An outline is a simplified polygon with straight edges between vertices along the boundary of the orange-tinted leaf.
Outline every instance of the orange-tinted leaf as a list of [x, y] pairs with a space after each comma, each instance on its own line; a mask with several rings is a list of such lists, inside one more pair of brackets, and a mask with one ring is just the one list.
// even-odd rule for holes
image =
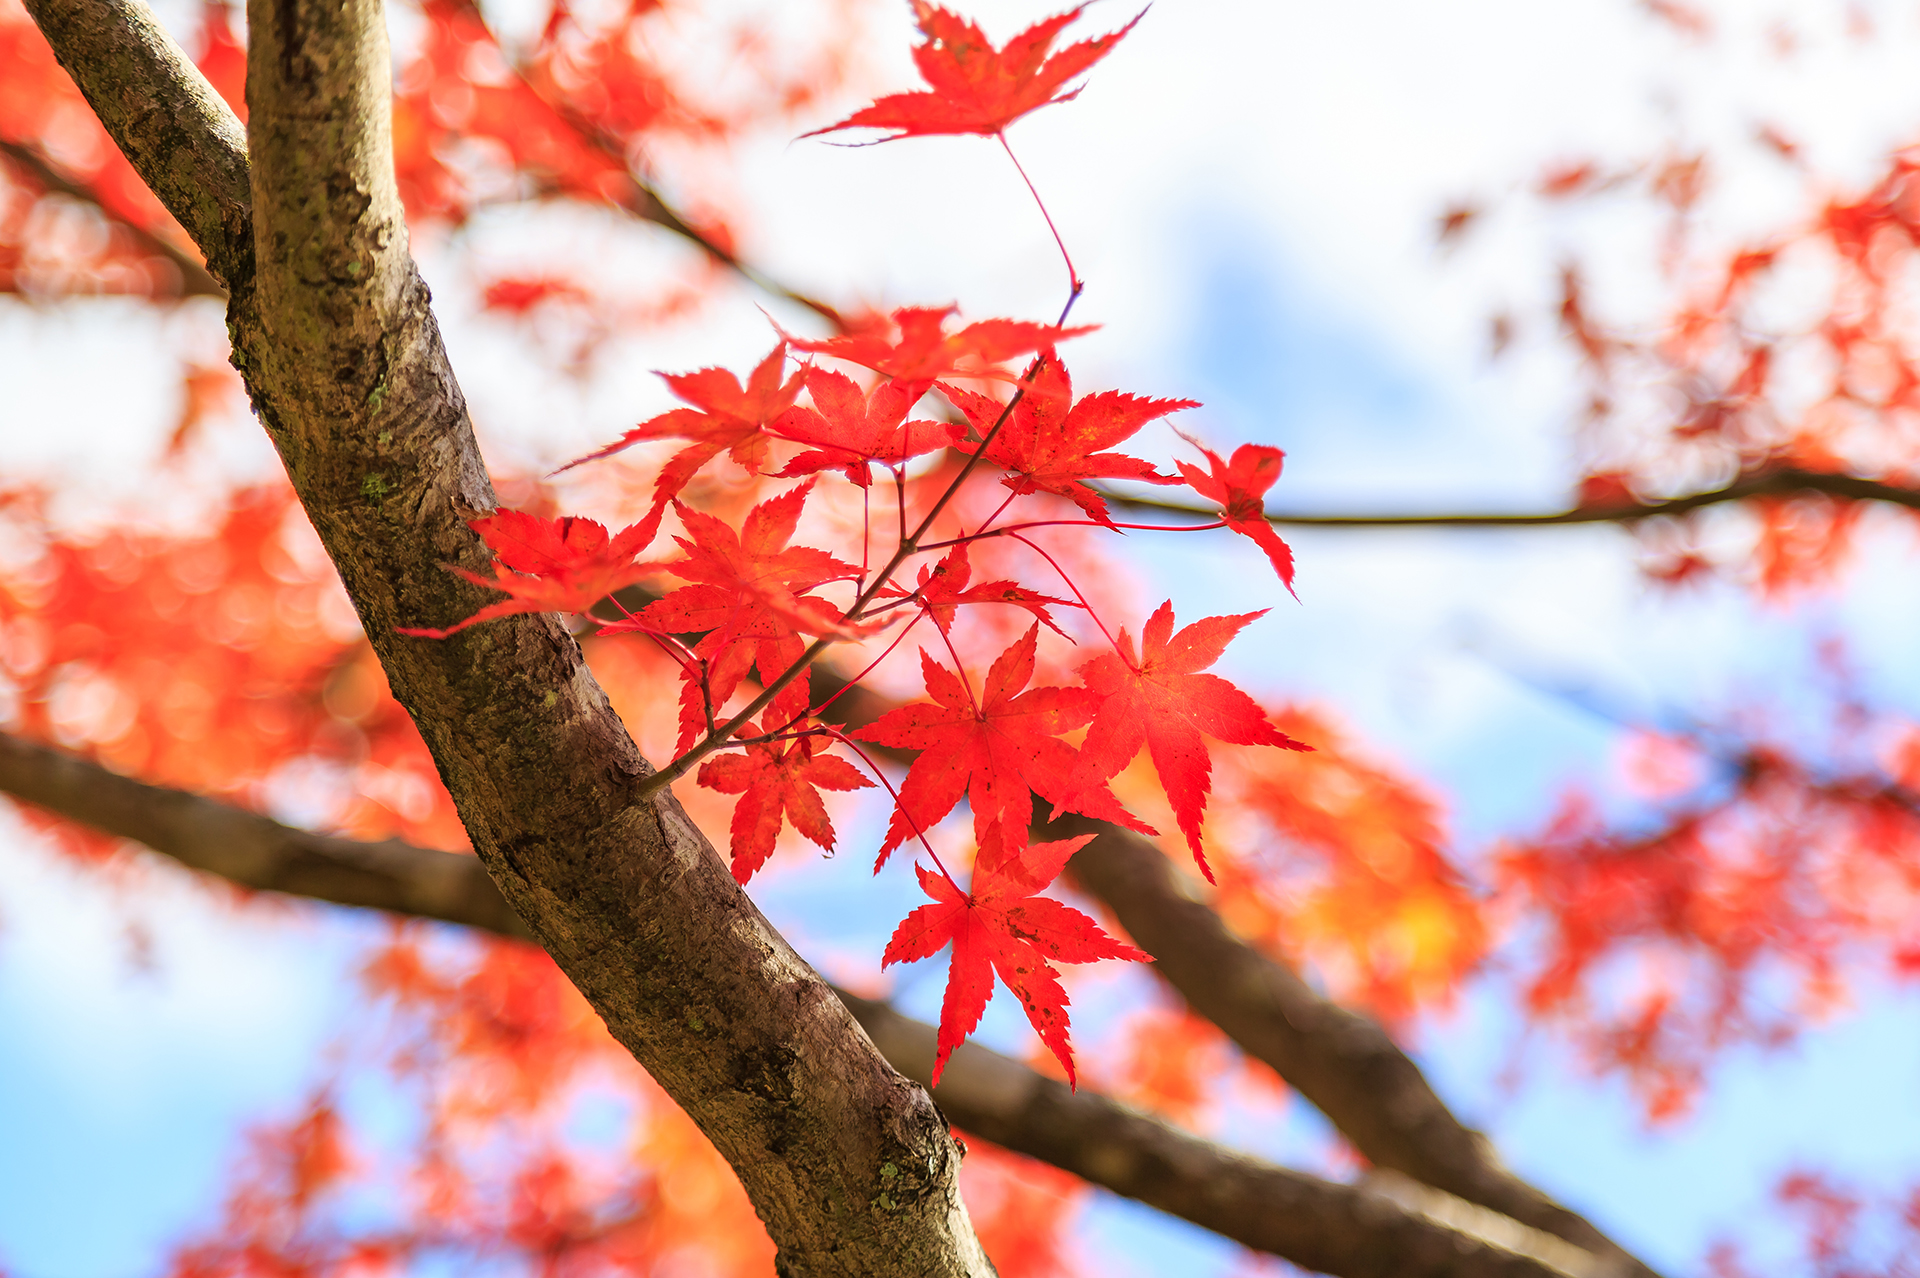
[[938, 1053], [932, 1077], [935, 1086], [950, 1054], [972, 1032], [991, 997], [995, 971], [1020, 1000], [1035, 1031], [1065, 1069], [1070, 1084], [1077, 1079], [1070, 1046], [1066, 995], [1049, 960], [1082, 964], [1104, 958], [1150, 961], [1150, 956], [1105, 934], [1092, 919], [1057, 901], [1034, 895], [1052, 881], [1071, 854], [1093, 838], [1089, 836], [1028, 846], [1022, 829], [1011, 835], [997, 820], [985, 826], [969, 892], [962, 895], [945, 877], [915, 866], [921, 884], [936, 903], [916, 909], [898, 926], [883, 955], [883, 966], [930, 957], [949, 942], [953, 948], [937, 1041]]
[[[1143, 629], [1141, 655], [1136, 662], [1129, 634], [1121, 630], [1118, 654], [1105, 653], [1080, 667], [1081, 679], [1095, 700], [1095, 713], [1081, 752], [1076, 784], [1099, 785], [1125, 767], [1145, 745], [1202, 874], [1211, 882], [1214, 877], [1201, 850], [1200, 827], [1211, 785], [1212, 763], [1202, 734], [1235, 744], [1275, 746], [1293, 750], [1311, 749], [1274, 728], [1256, 702], [1220, 676], [1200, 673], [1219, 658], [1228, 642], [1249, 622], [1264, 613], [1206, 618], [1173, 634], [1174, 616], [1170, 600], [1156, 611]], [[1084, 811], [1073, 796], [1062, 810]]]
[[1245, 444], [1236, 449], [1230, 462], [1223, 462], [1219, 456], [1190, 439], [1208, 460], [1211, 472], [1203, 472], [1183, 461], [1176, 464], [1193, 491], [1220, 504], [1228, 527], [1254, 540], [1267, 554], [1282, 583], [1292, 592], [1294, 571], [1292, 551], [1264, 517], [1264, 495], [1280, 477], [1284, 455], [1281, 450], [1263, 445]]
[[[1066, 797], [1078, 754], [1059, 737], [1089, 721], [1094, 706], [1086, 689], [1047, 687], [1024, 691], [1035, 669], [1037, 624], [995, 660], [978, 701], [963, 680], [921, 651], [924, 680], [932, 700], [893, 710], [852, 735], [884, 746], [921, 751], [908, 772], [876, 864], [876, 872], [901, 841], [927, 830], [947, 815], [964, 794], [972, 807], [977, 838], [994, 822], [1006, 827], [1011, 839], [1023, 839], [1032, 817], [1032, 796], [1036, 791], [1053, 803]], [[1148, 828], [1123, 810], [1101, 779], [1088, 787], [1075, 810], [1144, 831]]]
[[972, 430], [954, 426], [955, 444], [985, 438], [1005, 412], [1006, 419], [987, 445], [986, 458], [1010, 472], [1002, 481], [1017, 494], [1045, 490], [1071, 499], [1092, 518], [1110, 524], [1104, 498], [1080, 481], [1095, 478], [1112, 478], [1159, 484], [1178, 483], [1179, 479], [1162, 475], [1143, 460], [1103, 450], [1131, 437], [1144, 425], [1172, 413], [1199, 406], [1197, 401], [1148, 399], [1108, 390], [1073, 401], [1070, 374], [1056, 355], [1049, 351], [1039, 372], [1027, 383], [1026, 392], [1009, 414], [1000, 400], [942, 385], [941, 390], [967, 418]]
[[634, 562], [634, 556], [650, 542], [654, 530], [643, 521], [610, 538], [605, 527], [592, 520], [572, 516], [550, 519], [511, 509], [469, 522], [496, 555], [495, 577], [489, 578], [460, 568], [453, 570], [472, 582], [508, 593], [509, 597], [446, 629], [400, 628], [398, 633], [440, 639], [480, 622], [510, 615], [537, 612], [584, 612], [611, 593], [662, 570], [660, 564]]
[[1046, 55], [1059, 32], [1078, 17], [1086, 5], [1044, 20], [1015, 36], [1001, 49], [994, 49], [977, 26], [924, 0], [914, 0], [915, 17], [925, 40], [914, 52], [915, 62], [931, 90], [885, 96], [841, 122], [805, 136], [813, 136], [850, 128], [898, 129], [887, 140], [910, 136], [946, 134], [997, 134], [1016, 119], [1044, 105], [1071, 100], [1080, 90], [1061, 92], [1064, 84], [1102, 59], [1139, 20], [1139, 15], [1118, 31], [1069, 46], [1050, 58]]

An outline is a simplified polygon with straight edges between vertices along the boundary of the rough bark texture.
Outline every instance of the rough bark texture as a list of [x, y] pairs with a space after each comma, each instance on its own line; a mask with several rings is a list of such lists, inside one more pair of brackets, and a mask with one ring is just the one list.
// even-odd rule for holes
[[777, 1246], [783, 1274], [989, 1274], [954, 1184], [959, 1154], [927, 1094], [892, 1071], [824, 983], [762, 918], [670, 795], [636, 802], [632, 790], [651, 772], [583, 664], [578, 647], [552, 616], [516, 619], [436, 642], [397, 636], [397, 625], [444, 625], [475, 610], [479, 592], [452, 579], [440, 564], [483, 565], [489, 556], [465, 521], [493, 510], [494, 497], [408, 246], [388, 149], [389, 63], [382, 12], [373, 0], [258, 0], [249, 7], [248, 137], [143, 7], [128, 0], [36, 0], [29, 9], [128, 157], [197, 241], [229, 294], [234, 358], [308, 514], [339, 570], [398, 698], [414, 716], [485, 866], [532, 933], [587, 996], [618, 1038], [699, 1124], [737, 1171]]
[[[1603, 1278], [1607, 1265], [1566, 1242], [1402, 1177], [1386, 1186], [1337, 1184], [1234, 1153], [1090, 1091], [1075, 1093], [1019, 1062], [972, 1043], [953, 1054], [934, 1097], [947, 1118], [969, 1131], [1252, 1247], [1337, 1275], [1381, 1274]], [[520, 939], [531, 939], [475, 857], [396, 842], [366, 843], [311, 834], [214, 800], [121, 777], [91, 762], [0, 733], [0, 791], [145, 845], [182, 863], [241, 885], [458, 923]], [[936, 1055], [936, 1031], [878, 1002], [836, 991], [896, 1070], [924, 1085]]]

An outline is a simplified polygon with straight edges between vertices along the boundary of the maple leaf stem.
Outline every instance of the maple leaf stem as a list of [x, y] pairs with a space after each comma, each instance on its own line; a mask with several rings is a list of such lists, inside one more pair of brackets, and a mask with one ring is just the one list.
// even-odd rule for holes
[[858, 584], [862, 589], [866, 585], [869, 563], [871, 536], [871, 487], [862, 488], [862, 556]]
[[920, 548], [927, 553], [994, 537], [1012, 536], [1022, 531], [1047, 527], [1089, 527], [1128, 530], [1160, 531], [1180, 533], [1216, 530], [1228, 526], [1225, 519], [1205, 524], [1176, 526], [1123, 523], [1111, 523], [1095, 520], [1044, 520], [1023, 523], [996, 529], [983, 528], [979, 531], [947, 541], [926, 544]]
[[715, 731], [715, 722], [711, 683], [711, 667], [708, 661], [703, 658], [699, 660], [700, 671], [698, 682], [702, 698], [705, 722], [710, 735]]
[[888, 658], [926, 614], [922, 612], [914, 616], [882, 653], [850, 679], [844, 681], [840, 688], [818, 706], [810, 709], [807, 715], [817, 718], [837, 700], [858, 686], [862, 679]]
[[649, 633], [647, 637], [653, 641], [662, 651], [678, 664], [684, 674], [691, 678], [695, 677], [692, 670], [694, 659], [677, 650], [682, 647], [677, 640], [671, 640], [671, 636], [662, 636]]
[[1054, 569], [1082, 607], [1094, 621], [1116, 653], [1124, 656], [1116, 640], [1097, 613], [1088, 602], [1073, 580], [1048, 552], [1020, 533], [1011, 531], [1007, 534], [1026, 545], [1045, 560]]
[[941, 634], [942, 641], [954, 662], [957, 674], [968, 697], [969, 703], [977, 717], [980, 713], [980, 707], [965, 666], [946, 631], [942, 629]]
[[[1035, 357], [1017, 388], [973, 453], [910, 535], [902, 539], [884, 567], [861, 590], [843, 619], [856, 622], [906, 560], [919, 551], [918, 543], [976, 468], [1048, 360], [1045, 351]], [[825, 634], [811, 643], [788, 669], [765, 685], [746, 707], [726, 723], [709, 729], [708, 736], [636, 786], [634, 797], [641, 801], [669, 786], [707, 756], [719, 748], [817, 660], [836, 639]], [[1066, 302], [1055, 327], [1062, 327], [1080, 295], [1077, 286]]]
[[1044, 202], [1031, 179], [1012, 150], [1003, 131], [994, 134], [1033, 197], [1061, 253], [1069, 274], [1070, 289], [1073, 297], [1077, 297], [1084, 287], [1062, 238]]
[[900, 803], [898, 793], [879, 766], [853, 739], [829, 725], [823, 725], [823, 731], [845, 745], [856, 754], [875, 776], [893, 800], [896, 806], [912, 828], [915, 835], [943, 877], [956, 892], [963, 896], [967, 895], [950, 873], [913, 817]]

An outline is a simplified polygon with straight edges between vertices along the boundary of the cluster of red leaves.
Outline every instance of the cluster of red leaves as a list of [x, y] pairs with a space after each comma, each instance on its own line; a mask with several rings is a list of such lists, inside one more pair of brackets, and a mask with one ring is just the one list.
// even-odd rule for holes
[[[597, 1016], [542, 952], [497, 940], [436, 956], [403, 932], [382, 948], [365, 968], [372, 1010], [337, 1052], [352, 1058], [360, 1097], [382, 1075], [413, 1121], [397, 1134], [390, 1114], [325, 1084], [302, 1115], [254, 1132], [221, 1219], [204, 1237], [176, 1249], [171, 1278], [242, 1278], [263, 1274], [394, 1274], [422, 1267], [522, 1264], [538, 1272], [646, 1275], [674, 1268], [743, 1278], [768, 1271], [772, 1249], [724, 1160], [606, 1033]], [[611, 1144], [568, 1137], [568, 1114], [616, 1100], [626, 1106]]]
[[1604, 821], [1589, 802], [1574, 797], [1541, 835], [1505, 846], [1494, 862], [1495, 883], [1507, 906], [1538, 929], [1522, 980], [1529, 1014], [1568, 1026], [1597, 1068], [1626, 1071], [1654, 1118], [1680, 1115], [1698, 1092], [1714, 1054], [1738, 1044], [1779, 1045], [1848, 1002], [1849, 974], [1864, 966], [1882, 976], [1912, 977], [1920, 949], [1920, 795], [1909, 776], [1870, 766], [1828, 771], [1778, 747], [1750, 744], [1731, 754], [1692, 741], [1698, 758], [1724, 761], [1649, 828], [1627, 833]]
[[1225, 836], [1209, 840], [1220, 883], [1213, 905], [1240, 936], [1278, 958], [1314, 969], [1342, 1002], [1364, 1006], [1389, 1024], [1404, 1023], [1419, 1009], [1444, 1004], [1477, 968], [1497, 938], [1483, 895], [1449, 853], [1450, 839], [1434, 799], [1402, 774], [1365, 758], [1324, 713], [1290, 706], [1273, 717], [1282, 732], [1316, 745], [1312, 753], [1226, 750], [1218, 758]]
[[[192, 258], [194, 248], [114, 145], [17, 0], [0, 1], [0, 65], [7, 69], [0, 81], [0, 289], [37, 298], [104, 292], [166, 297], [179, 294], [181, 271], [153, 243], [160, 240]], [[212, 50], [218, 42], [210, 33], [203, 42]]]
[[[267, 802], [275, 784], [325, 779], [323, 792], [302, 789], [302, 806], [321, 801], [326, 820], [361, 837], [401, 836], [432, 845], [460, 846], [465, 838], [422, 741], [391, 695], [334, 574], [288, 491], [278, 487], [241, 492], [204, 534], [182, 537], [120, 529], [77, 543], [49, 532], [31, 495], [16, 495], [6, 507], [11, 556], [0, 568], [0, 683], [7, 695], [6, 728], [81, 752], [161, 784], [225, 796], [251, 807]], [[76, 846], [111, 847], [111, 842], [75, 838]]]
[[[920, 652], [928, 701], [901, 707], [858, 730], [857, 739], [913, 756], [875, 866], [909, 838], [922, 842], [939, 872], [915, 867], [936, 903], [913, 912], [887, 947], [885, 963], [924, 958], [951, 944], [953, 953], [935, 1074], [978, 1021], [998, 975], [1021, 1000], [1038, 1035], [1073, 1079], [1063, 988], [1049, 962], [1146, 957], [1040, 892], [1062, 871], [1071, 843], [1028, 844], [1036, 793], [1054, 808], [1153, 832], [1117, 802], [1106, 782], [1146, 748], [1199, 867], [1210, 878], [1199, 835], [1212, 775], [1206, 740], [1305, 749], [1272, 726], [1252, 699], [1206, 669], [1255, 614], [1205, 620], [1174, 634], [1170, 603], [1148, 621], [1138, 656], [1124, 627], [1110, 654], [1081, 665], [1079, 687], [1033, 687], [1039, 624], [1066, 603], [1008, 578], [969, 589], [968, 544], [1008, 535], [1046, 555], [1025, 532], [1063, 523], [1116, 531], [1095, 479], [1186, 485], [1223, 508], [1223, 525], [1256, 540], [1291, 589], [1292, 556], [1262, 515], [1263, 496], [1280, 475], [1280, 451], [1254, 445], [1172, 476], [1112, 448], [1192, 402], [1102, 392], [1078, 398], [1056, 344], [1088, 330], [996, 318], [949, 330], [953, 308], [908, 307], [843, 324], [840, 335], [812, 341], [787, 335], [744, 379], [721, 367], [663, 377], [685, 405], [645, 421], [581, 463], [657, 440], [688, 441], [659, 468], [646, 515], [612, 539], [597, 523], [507, 514], [474, 523], [500, 560], [493, 578], [462, 574], [509, 597], [449, 627], [406, 631], [439, 638], [479, 621], [530, 610], [586, 611], [596, 599], [657, 570], [690, 583], [599, 631], [646, 636], [680, 664], [680, 756], [663, 771], [671, 779], [702, 760], [698, 784], [740, 797], [731, 826], [733, 871], [743, 883], [766, 861], [785, 821], [828, 850], [836, 839], [819, 790], [862, 788], [867, 782], [848, 762], [825, 752], [841, 734], [818, 725], [805, 672], [826, 645], [906, 623], [869, 671], [929, 617], [957, 667]], [[1126, 31], [1046, 55], [1076, 10], [1028, 29], [1000, 51], [944, 9], [916, 7], [925, 42], [915, 56], [933, 91], [886, 99], [835, 128], [879, 124], [909, 133], [998, 132], [1102, 57]], [[737, 526], [679, 500], [696, 476], [723, 455], [751, 474], [797, 477], [838, 470], [861, 494], [860, 564], [794, 541], [815, 480], [754, 506]], [[994, 661], [977, 696], [951, 634], [956, 606], [993, 602], [1027, 609], [1038, 620]], [[971, 891], [958, 887], [925, 837], [965, 796], [979, 851]], [[969, 458], [909, 530], [904, 464], [945, 444]], [[933, 526], [975, 471], [999, 474], [1010, 495], [984, 519], [930, 544]], [[899, 543], [883, 566], [874, 568], [869, 505], [876, 465], [895, 478]], [[1019, 498], [1067, 498], [1088, 518], [1000, 524], [1001, 515]], [[640, 564], [670, 505], [683, 529], [680, 560]], [[787, 374], [788, 347], [878, 373], [871, 386], [809, 364]], [[934, 390], [960, 415], [951, 427], [906, 418]], [[916, 555], [947, 548], [910, 591], [893, 579]], [[946, 377], [1012, 383], [1006, 399], [950, 385]], [[727, 707], [751, 674], [762, 689], [739, 711]], [[819, 591], [845, 586], [852, 602], [838, 606]], [[1032, 362], [1016, 377], [1005, 362], [1026, 355]], [[774, 450], [801, 447], [775, 471]], [[747, 752], [706, 758], [731, 742]], [[1082, 747], [1063, 738], [1085, 727]]]
[[[690, 583], [599, 629], [601, 635], [642, 634], [676, 657], [681, 675], [678, 753], [704, 755], [733, 735], [748, 752], [705, 759], [696, 781], [741, 798], [731, 823], [733, 870], [743, 882], [766, 861], [785, 822], [828, 850], [835, 838], [819, 789], [861, 789], [866, 782], [831, 747], [801, 675], [820, 641], [857, 639], [904, 620], [901, 633], [928, 618], [951, 651], [953, 613], [962, 604], [1010, 604], [1059, 630], [1050, 608], [1076, 606], [1006, 578], [970, 587], [969, 544], [1061, 521], [994, 526], [1016, 498], [1064, 498], [1080, 506], [1090, 530], [1115, 528], [1091, 477], [1181, 483], [1142, 460], [1107, 450], [1190, 402], [1101, 392], [1074, 400], [1070, 376], [1051, 343], [1075, 330], [994, 320], [946, 332], [947, 308], [897, 311], [889, 328], [797, 345], [870, 367], [884, 376], [870, 387], [812, 365], [786, 375], [787, 342], [777, 346], [744, 380], [721, 368], [665, 378], [687, 405], [647, 421], [584, 462], [646, 441], [689, 440], [657, 473], [647, 514], [614, 538], [592, 521], [507, 513], [474, 523], [500, 560], [493, 577], [462, 574], [509, 597], [449, 627], [407, 632], [437, 638], [492, 617], [546, 609], [586, 612], [601, 596], [648, 575], [670, 574]], [[913, 755], [875, 869], [904, 841], [922, 839], [966, 796], [983, 850], [991, 832], [1019, 857], [1039, 794], [1058, 812], [1077, 812], [1152, 833], [1117, 802], [1106, 783], [1146, 748], [1202, 872], [1200, 829], [1211, 780], [1206, 737], [1235, 744], [1305, 748], [1273, 727], [1252, 699], [1206, 669], [1255, 614], [1204, 620], [1175, 634], [1170, 603], [1148, 621], [1138, 655], [1124, 627], [1109, 654], [1082, 664], [1080, 686], [1028, 688], [1036, 672], [1037, 623], [996, 658], [981, 686], [921, 651], [922, 678], [931, 700], [897, 709], [856, 732], [857, 739]], [[897, 481], [901, 547], [885, 569], [871, 570], [872, 549], [863, 531], [859, 566], [815, 547], [792, 544], [816, 479], [753, 506], [737, 526], [678, 500], [696, 474], [725, 454], [750, 473], [798, 476], [837, 470], [867, 504], [877, 466]], [[912, 590], [891, 579], [912, 557], [903, 464], [945, 442], [992, 466], [1011, 495], [972, 529], [956, 527], [939, 562], [921, 565]], [[1229, 465], [1207, 451], [1211, 473], [1189, 468], [1187, 480], [1226, 507], [1227, 523], [1281, 549], [1275, 568], [1292, 568], [1259, 507], [1278, 470], [1278, 450], [1247, 447]], [[1038, 358], [1005, 402], [935, 380], [1030, 352]], [[999, 969], [1027, 1005], [1035, 1026], [1071, 1075], [1062, 1002], [1030, 993]], [[682, 529], [680, 560], [638, 563], [670, 505]], [[905, 420], [916, 402], [937, 389], [965, 419], [950, 426]], [[977, 1020], [980, 1009], [954, 994], [943, 1026], [943, 1058]], [[727, 709], [751, 674], [763, 690], [743, 713]], [[1047, 937], [1056, 957], [1086, 949], [1064, 933]], [[838, 585], [855, 596], [844, 608], [818, 592]], [[1084, 727], [1089, 735], [1078, 749], [1063, 738]], [[802, 448], [777, 466], [775, 449]], [[956, 958], [954, 990], [968, 985]]]
[[[1814, 1171], [1797, 1171], [1783, 1178], [1773, 1194], [1781, 1209], [1802, 1235], [1803, 1266], [1795, 1270], [1818, 1278], [1915, 1278], [1920, 1269], [1920, 1185], [1903, 1192], [1871, 1199], [1828, 1175]], [[1712, 1248], [1707, 1263], [1712, 1278], [1750, 1278], [1776, 1269], [1750, 1267], [1737, 1244], [1723, 1241]]]
[[[1654, 209], [1666, 221], [1657, 267], [1677, 304], [1631, 323], [1609, 319], [1577, 265], [1562, 269], [1557, 320], [1588, 381], [1582, 507], [1617, 506], [1657, 500], [1784, 468], [1871, 477], [1909, 488], [1920, 484], [1920, 346], [1915, 345], [1915, 264], [1920, 262], [1920, 148], [1895, 150], [1877, 180], [1853, 194], [1826, 194], [1797, 221], [1772, 234], [1730, 247], [1716, 240], [1709, 205], [1717, 174], [1705, 155], [1676, 149], [1643, 163], [1607, 166], [1595, 161], [1559, 166], [1544, 176], [1537, 193], [1549, 203], [1613, 201]], [[1729, 551], [1723, 515], [1702, 511], [1641, 529], [1649, 575], [1674, 583], [1727, 569], [1772, 596], [1830, 581], [1854, 544], [1860, 506], [1813, 494], [1748, 500], [1742, 550]], [[1797, 151], [1774, 131], [1761, 140], [1791, 165]]]

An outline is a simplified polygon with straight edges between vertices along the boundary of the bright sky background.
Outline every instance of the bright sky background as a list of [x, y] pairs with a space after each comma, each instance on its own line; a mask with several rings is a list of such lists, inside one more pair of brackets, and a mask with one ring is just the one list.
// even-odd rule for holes
[[[1785, 126], [1842, 189], [1920, 125], [1914, 16], [1906, 7], [1860, 6], [1885, 24], [1863, 45], [1831, 6], [1805, 3], [1727, 15], [1713, 44], [1693, 45], [1624, 0], [1311, 3], [1161, 0], [1073, 103], [1016, 125], [1013, 140], [1092, 285], [1077, 318], [1108, 326], [1074, 352], [1076, 382], [1205, 401], [1188, 420], [1218, 446], [1256, 438], [1288, 449], [1288, 471], [1272, 503], [1301, 509], [1556, 508], [1567, 500], [1574, 386], [1544, 327], [1554, 268], [1572, 245], [1627, 255], [1646, 229], [1627, 220], [1545, 221], [1512, 196], [1548, 161], [1593, 153], [1636, 157], [1673, 132], [1738, 158], [1713, 229], [1730, 237], [1792, 217], [1805, 192], [1746, 142], [1760, 121]], [[1729, 589], [1677, 601], [1647, 592], [1620, 533], [1592, 529], [1510, 533], [1296, 533], [1302, 604], [1287, 603], [1255, 555], [1236, 544], [1141, 544], [1143, 593], [1162, 589], [1188, 611], [1277, 607], [1229, 658], [1239, 678], [1271, 695], [1333, 704], [1383, 753], [1446, 792], [1466, 851], [1540, 820], [1566, 780], [1612, 767], [1613, 730], [1514, 673], [1589, 685], [1646, 714], [1723, 706], [1742, 690], [1803, 678], [1813, 638], [1843, 633], [1876, 696], [1920, 712], [1910, 544], [1881, 534], [1842, 590], [1797, 613], [1761, 609]], [[291, 1102], [350, 1009], [342, 978], [368, 925], [341, 912], [227, 915], [163, 867], [156, 895], [105, 891], [4, 833], [0, 850], [0, 1263], [21, 1278], [137, 1278], [207, 1209], [241, 1125]], [[1419, 1031], [1418, 1048], [1445, 1096], [1490, 1131], [1509, 1160], [1672, 1273], [1692, 1271], [1712, 1239], [1751, 1228], [1779, 1174], [1805, 1161], [1887, 1186], [1920, 1178], [1920, 1027], [1910, 995], [1880, 995], [1782, 1055], [1728, 1058], [1695, 1117], [1651, 1132], [1617, 1083], [1584, 1080], [1552, 1042], [1536, 1042], [1506, 1087], [1516, 1028], [1491, 991]], [[737, 191], [752, 209], [746, 251], [776, 274], [831, 296], [961, 304], [967, 315], [1051, 316], [1064, 276], [1044, 228], [997, 147], [965, 138], [850, 150], [779, 138], [746, 148]], [[110, 302], [39, 313], [0, 303], [0, 469], [87, 482], [74, 519], [153, 500], [151, 462], [175, 410], [153, 318]], [[589, 392], [541, 373], [498, 325], [449, 323], [452, 354], [497, 461], [553, 462], [601, 442], [667, 402], [650, 369], [745, 363], [769, 344], [754, 298], [743, 293], [697, 328], [610, 353]], [[810, 954], [874, 953], [910, 897], [904, 880], [876, 886], [848, 856], [771, 875], [756, 895]], [[1087, 1222], [1086, 1248], [1116, 1275], [1231, 1269], [1231, 1249], [1110, 1199]], [[553, 253], [599, 253], [636, 279], [675, 248], [614, 251], [604, 225], [579, 215], [541, 223]], [[909, 87], [907, 6], [881, 5], [872, 24], [871, 88]], [[1451, 257], [1434, 251], [1437, 213], [1460, 198], [1489, 201], [1495, 211]], [[420, 246], [448, 316], [473, 294], [463, 257]], [[1512, 359], [1489, 365], [1486, 320], [1509, 306], [1531, 321]], [[273, 460], [256, 432], [234, 430], [223, 457], [232, 474], [258, 473]], [[480, 223], [462, 247], [506, 261], [524, 225]], [[999, 38], [1053, 6], [999, 0], [978, 10]], [[1623, 272], [1598, 287], [1627, 313], [1650, 297], [1642, 277]], [[154, 970], [128, 962], [127, 921], [152, 930]], [[1277, 1152], [1311, 1159], [1320, 1138], [1303, 1116]], [[937, 972], [903, 995], [921, 1015], [937, 1015]], [[1109, 0], [1082, 24], [1103, 31], [1130, 15]], [[1003, 998], [986, 1035], [1019, 1045]], [[215, 312], [175, 318], [173, 327], [217, 336]]]

